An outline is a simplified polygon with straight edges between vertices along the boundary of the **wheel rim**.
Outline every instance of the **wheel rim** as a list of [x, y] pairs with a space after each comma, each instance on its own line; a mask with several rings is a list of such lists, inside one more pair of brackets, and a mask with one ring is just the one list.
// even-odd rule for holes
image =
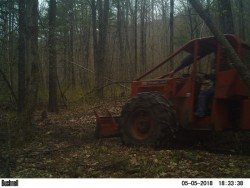
[[147, 111], [142, 109], [137, 109], [133, 114], [133, 115], [130, 120], [130, 127], [129, 129], [132, 135], [135, 139], [142, 140], [146, 139], [150, 136], [153, 131], [153, 123], [151, 113]]

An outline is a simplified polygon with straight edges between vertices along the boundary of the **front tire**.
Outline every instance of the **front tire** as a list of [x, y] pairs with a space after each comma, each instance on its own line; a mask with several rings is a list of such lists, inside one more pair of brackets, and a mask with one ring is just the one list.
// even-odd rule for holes
[[170, 102], [159, 93], [154, 93], [144, 92], [146, 93], [141, 93], [134, 97], [123, 107], [120, 120], [119, 127], [121, 135], [123, 142], [127, 145], [143, 146], [144, 145], [154, 145], [165, 144], [162, 142], [166, 142], [172, 139], [177, 129], [176, 116], [175, 112]]

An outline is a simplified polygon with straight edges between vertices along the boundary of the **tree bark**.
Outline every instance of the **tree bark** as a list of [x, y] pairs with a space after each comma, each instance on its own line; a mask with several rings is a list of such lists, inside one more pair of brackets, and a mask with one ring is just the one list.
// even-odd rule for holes
[[26, 47], [25, 43], [26, 33], [26, 24], [25, 20], [26, 14], [26, 5], [25, 0], [19, 0], [19, 24], [18, 22], [19, 27], [19, 31], [18, 48], [18, 109], [20, 112], [23, 108], [25, 103], [26, 87], [25, 88], [26, 82], [25, 83], [26, 74], [25, 68], [26, 64]]
[[229, 0], [218, 0], [219, 15], [219, 19], [220, 23], [221, 31], [226, 34], [227, 33], [234, 34], [234, 30], [233, 17], [231, 7], [231, 1]]
[[239, 9], [238, 7], [239, 13], [239, 36], [244, 40], [246, 39], [245, 26], [245, 21], [244, 14], [245, 16], [244, 6], [244, 2], [243, 0], [239, 0], [238, 3]]
[[9, 51], [8, 55], [9, 67], [9, 78], [11, 86], [15, 85], [14, 84], [14, 76], [13, 78], [14, 72], [14, 65], [13, 67], [15, 60], [15, 50], [14, 43], [15, 45], [15, 40], [14, 35], [15, 37], [14, 30], [15, 19], [14, 8], [14, 4], [15, 4], [13, 0], [10, 0], [9, 3], [9, 7], [8, 7], [10, 11], [9, 16], [9, 24], [8, 22], [9, 28], [9, 36], [8, 47]]
[[122, 0], [118, 0], [117, 3], [117, 29], [118, 37], [119, 49], [119, 53], [118, 51], [119, 55], [119, 74], [122, 75], [123, 75], [124, 71], [124, 53], [125, 53], [123, 49], [124, 49], [123, 36], [122, 29], [123, 31], [122, 25], [123, 27], [122, 13], [121, 4], [124, 3], [120, 1]]
[[[92, 15], [92, 22], [93, 36], [94, 54], [94, 58], [95, 78], [96, 96], [99, 98], [103, 98], [104, 94], [103, 92], [104, 80], [104, 70], [106, 62], [107, 32], [108, 26], [109, 6], [109, 0], [104, 0], [104, 3], [102, 0], [98, 0], [96, 4], [94, 0], [91, 1]], [[98, 29], [97, 26], [97, 10], [98, 12]]]
[[163, 46], [162, 51], [164, 56], [168, 56], [169, 55], [169, 51], [167, 50], [169, 45], [169, 41], [170, 37], [168, 37], [168, 29], [169, 31], [168, 18], [169, 18], [167, 13], [169, 12], [168, 6], [166, 1], [162, 0], [161, 1], [161, 5], [162, 11], [161, 9], [162, 14], [163, 28], [163, 41], [166, 41], [163, 44]]
[[186, 6], [183, 2], [183, 6], [187, 7], [186, 8], [188, 19], [190, 31], [190, 39], [192, 39], [196, 38], [201, 37], [201, 33], [198, 31], [200, 31], [199, 28], [200, 30], [199, 24], [200, 26], [200, 21], [197, 16], [197, 15], [194, 14], [194, 11], [188, 0], [187, 0], [187, 3]]
[[3, 71], [2, 71], [0, 67], [0, 74], [7, 86], [10, 92], [12, 97], [13, 97], [16, 104], [18, 104], [18, 100], [14, 92], [10, 82], [9, 81], [7, 77]]
[[138, 4], [138, 0], [135, 0], [134, 18], [134, 55], [135, 53], [134, 58], [134, 72], [133, 76], [137, 76], [138, 66], [138, 56], [137, 41], [137, 18]]
[[49, 3], [49, 37], [48, 41], [49, 49], [49, 98], [48, 111], [52, 112], [56, 112], [58, 110], [57, 107], [57, 64], [56, 45], [56, 40], [55, 31], [56, 23], [55, 25], [56, 19], [56, 0], [50, 0]]
[[127, 58], [126, 60], [131, 63], [126, 64], [128, 65], [127, 74], [129, 75], [129, 79], [133, 78], [134, 76], [134, 63], [132, 57], [132, 52], [130, 43], [129, 38], [129, 26], [130, 28], [129, 20], [130, 16], [129, 15], [129, 9], [130, 1], [126, 0], [125, 3], [124, 7], [125, 11], [124, 26], [124, 31], [125, 37], [124, 35], [125, 41], [125, 47], [123, 48], [127, 49], [126, 52], [126, 58]]
[[31, 0], [33, 1], [29, 1], [26, 5], [26, 11], [27, 15], [26, 19], [27, 27], [26, 44], [30, 46], [26, 49], [28, 49], [26, 53], [29, 58], [28, 64], [29, 62], [30, 64], [30, 78], [28, 83], [27, 81], [26, 94], [26, 99], [24, 105], [21, 110], [18, 114], [18, 125], [19, 125], [16, 129], [20, 137], [19, 137], [18, 141], [26, 141], [31, 139], [34, 137], [33, 130], [34, 132], [33, 116], [36, 107], [37, 97], [39, 82], [39, 68], [38, 63], [39, 65], [38, 46], [38, 0]]
[[69, 14], [70, 26], [70, 30], [69, 34], [70, 32], [69, 49], [69, 57], [71, 73], [71, 85], [72, 89], [75, 89], [76, 84], [75, 73], [74, 67], [72, 63], [73, 61], [74, 63], [74, 2], [75, 1], [71, 0], [69, 5], [70, 7], [69, 12], [70, 10]]
[[146, 4], [145, 0], [142, 0], [141, 3], [140, 20], [140, 63], [142, 66], [142, 70], [140, 71], [144, 72], [146, 69], [146, 63], [147, 65], [146, 59], [147, 61], [146, 54], [146, 25], [145, 21], [146, 17]]
[[211, 31], [214, 35], [218, 41], [225, 49], [227, 53], [227, 54], [231, 60], [232, 63], [235, 68], [242, 77], [246, 85], [250, 88], [250, 74], [248, 70], [248, 69], [244, 63], [242, 63], [240, 59], [231, 45], [224, 36], [222, 32], [219, 31], [207, 13], [203, 8], [200, 2], [196, 0], [189, 0], [189, 1], [193, 7], [202, 19], [203, 19], [207, 26]]
[[[174, 49], [174, 0], [170, 0], [170, 47], [169, 54], [171, 55], [173, 53]], [[170, 70], [174, 69], [173, 68], [173, 62], [171, 62], [170, 65]]]

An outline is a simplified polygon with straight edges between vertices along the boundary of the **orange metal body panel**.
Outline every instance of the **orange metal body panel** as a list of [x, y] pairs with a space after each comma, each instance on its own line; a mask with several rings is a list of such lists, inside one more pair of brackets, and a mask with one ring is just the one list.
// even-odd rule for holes
[[250, 96], [250, 91], [245, 84], [242, 79], [236, 71], [235, 69], [230, 69], [230, 70], [218, 72], [216, 76], [217, 79], [215, 93], [215, 98], [226, 98], [238, 96], [243, 96], [247, 97]]
[[212, 121], [214, 126], [214, 130], [219, 131], [221, 131], [227, 129], [227, 128], [230, 123], [229, 114], [229, 109], [230, 111], [229, 105], [227, 100], [216, 100], [216, 98], [213, 102], [212, 111]]
[[175, 85], [175, 92], [172, 99], [170, 97], [170, 100], [172, 100], [177, 113], [177, 115], [180, 125], [181, 125], [186, 128], [187, 128], [192, 124], [193, 120], [193, 110], [192, 105], [193, 107], [193, 101], [194, 97], [191, 97], [195, 94], [194, 93], [192, 90], [193, 81], [192, 78], [186, 78], [186, 79], [179, 81], [181, 80], [175, 80], [177, 81]]

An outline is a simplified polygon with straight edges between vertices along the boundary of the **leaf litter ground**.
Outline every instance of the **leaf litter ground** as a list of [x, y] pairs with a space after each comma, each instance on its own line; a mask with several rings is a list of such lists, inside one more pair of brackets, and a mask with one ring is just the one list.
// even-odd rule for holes
[[[205, 144], [198, 143], [182, 147], [178, 146], [169, 148], [156, 149], [151, 147], [128, 147], [123, 145], [120, 138], [98, 139], [94, 138], [95, 126], [95, 119], [93, 111], [95, 109], [102, 111], [106, 108], [118, 116], [124, 101], [101, 102], [98, 103], [84, 104], [61, 110], [57, 113], [48, 113], [48, 117], [43, 121], [37, 116], [36, 124], [35, 139], [31, 142], [17, 148], [12, 148], [11, 153], [15, 161], [10, 170], [11, 177], [20, 178], [126, 178], [221, 178], [246, 178], [250, 177], [249, 136], [244, 134], [240, 137], [242, 141], [240, 145], [236, 144], [231, 133], [213, 135], [213, 138]], [[37, 114], [42, 113], [38, 110]], [[2, 171], [2, 177], [4, 176]]]

